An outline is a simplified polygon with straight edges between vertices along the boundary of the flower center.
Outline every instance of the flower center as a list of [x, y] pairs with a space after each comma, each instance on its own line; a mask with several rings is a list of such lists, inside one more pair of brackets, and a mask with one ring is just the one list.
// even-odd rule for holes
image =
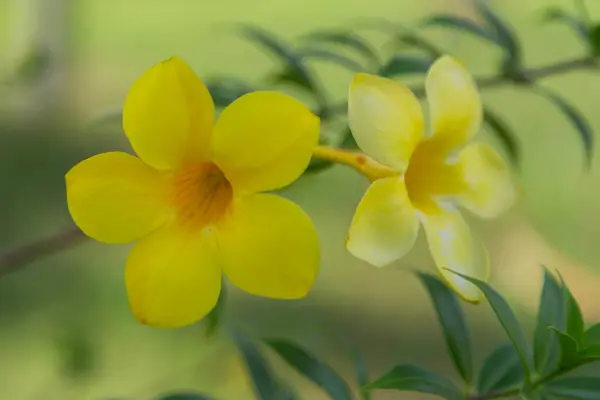
[[461, 177], [461, 168], [459, 164], [448, 162], [446, 149], [431, 139], [423, 141], [418, 145], [410, 159], [409, 164], [404, 176], [409, 197], [414, 207], [425, 213], [434, 212], [439, 209], [437, 202], [445, 197], [449, 197], [461, 193], [464, 189], [464, 182]]
[[173, 182], [172, 199], [177, 211], [176, 217], [178, 222], [200, 228], [214, 223], [221, 219], [229, 210], [233, 200], [233, 188], [221, 170], [213, 163], [186, 164], [175, 176]]

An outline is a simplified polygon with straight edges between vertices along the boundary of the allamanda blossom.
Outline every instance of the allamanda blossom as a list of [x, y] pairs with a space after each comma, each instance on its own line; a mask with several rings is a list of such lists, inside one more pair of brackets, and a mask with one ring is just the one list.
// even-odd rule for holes
[[127, 243], [135, 241], [126, 262], [125, 273], [126, 286], [132, 311], [139, 321], [150, 326], [173, 327], [188, 325], [202, 318], [215, 306], [221, 289], [222, 271], [234, 285], [254, 295], [284, 299], [300, 298], [306, 294], [315, 279], [319, 262], [318, 237], [310, 219], [296, 204], [275, 195], [260, 193], [283, 187], [297, 179], [307, 167], [319, 137], [319, 119], [300, 102], [286, 95], [273, 92], [256, 92], [242, 96], [224, 109], [215, 123], [213, 100], [204, 84], [181, 59], [173, 57], [152, 67], [135, 82], [127, 96], [123, 111], [123, 128], [138, 157], [121, 152], [102, 153], [80, 162], [66, 174], [68, 208], [74, 221], [87, 236], [106, 243]]
[[357, 74], [349, 90], [349, 123], [356, 142], [365, 153], [387, 168], [371, 184], [358, 206], [350, 226], [346, 246], [353, 255], [376, 266], [385, 266], [405, 255], [412, 247], [418, 237], [419, 225], [423, 226], [431, 253], [441, 275], [450, 287], [466, 300], [473, 302], [479, 301], [480, 292], [474, 285], [449, 271], [453, 270], [469, 276], [487, 279], [489, 272], [487, 253], [471, 235], [458, 207], [462, 207], [484, 218], [496, 217], [512, 205], [516, 196], [508, 166], [489, 145], [469, 142], [479, 130], [482, 118], [482, 104], [474, 81], [466, 69], [450, 56], [443, 56], [432, 65], [427, 76], [425, 86], [429, 110], [429, 134], [425, 135], [424, 117], [419, 101], [407, 87], [388, 79], [367, 74]]

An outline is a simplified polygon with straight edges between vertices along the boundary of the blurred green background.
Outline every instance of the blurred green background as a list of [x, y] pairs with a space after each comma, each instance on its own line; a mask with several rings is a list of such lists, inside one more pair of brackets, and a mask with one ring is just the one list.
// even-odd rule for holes
[[[118, 124], [89, 128], [87, 120], [120, 108], [131, 82], [152, 64], [176, 54], [189, 62], [201, 77], [233, 74], [260, 85], [260, 79], [272, 68], [272, 61], [258, 49], [231, 32], [232, 23], [250, 22], [289, 39], [316, 28], [351, 27], [357, 18], [380, 17], [409, 25], [436, 10], [474, 17], [470, 0], [436, 0], [410, 1], [386, 0], [221, 1], [173, 0], [0, 0], [0, 81], [5, 82], [34, 45], [48, 46], [57, 57], [48, 75], [23, 84], [0, 84], [0, 249], [6, 250], [57, 232], [72, 224], [66, 208], [63, 175], [75, 163], [98, 152], [128, 148]], [[0, 279], [0, 399], [149, 399], [161, 392], [192, 388], [225, 400], [252, 399], [249, 383], [235, 350], [224, 335], [205, 339], [202, 323], [181, 330], [158, 330], [138, 325], [129, 311], [123, 279], [123, 266], [128, 247], [86, 242], [67, 251], [44, 258]], [[368, 183], [345, 167], [335, 167], [322, 174], [305, 177], [284, 192], [314, 217], [324, 250], [320, 275], [308, 298], [298, 301], [263, 300], [231, 288], [225, 323], [257, 337], [283, 337], [293, 339], [332, 364], [352, 380], [351, 349], [362, 351], [373, 378], [397, 363], [415, 362], [452, 375], [451, 367], [430, 301], [411, 270], [435, 270], [422, 240], [405, 259], [386, 269], [377, 269], [351, 257], [344, 249], [344, 237], [354, 210]], [[552, 105], [528, 91], [509, 85], [484, 91], [484, 100], [509, 122], [518, 135], [524, 162], [516, 175], [526, 195], [511, 214], [492, 222], [471, 221], [489, 248], [493, 266], [492, 284], [510, 300], [527, 326], [532, 326], [542, 280], [540, 264], [561, 271], [589, 321], [600, 321], [599, 295], [600, 279], [600, 175], [596, 166], [584, 174], [582, 145], [571, 125]], [[582, 55], [585, 47], [565, 26], [541, 24], [541, 11], [552, 4], [572, 9], [571, 0], [501, 0], [494, 3], [499, 13], [514, 27], [522, 39], [527, 66], [543, 65]], [[596, 130], [600, 130], [600, 79], [595, 72], [579, 71], [543, 80], [580, 109]], [[472, 37], [446, 30], [428, 29], [423, 35], [464, 61], [475, 74], [493, 73], [500, 57], [499, 51]], [[487, 305], [466, 306], [479, 361], [495, 345], [506, 339]], [[352, 74], [331, 64], [314, 64], [331, 97], [343, 100]], [[325, 399], [323, 394], [283, 364], [277, 370], [301, 389], [302, 399]], [[374, 398], [424, 399], [428, 396], [381, 393]], [[589, 0], [590, 13], [600, 19], [600, 2]], [[59, 106], [65, 106], [72, 112], [65, 118]], [[487, 132], [482, 137], [497, 143]]]

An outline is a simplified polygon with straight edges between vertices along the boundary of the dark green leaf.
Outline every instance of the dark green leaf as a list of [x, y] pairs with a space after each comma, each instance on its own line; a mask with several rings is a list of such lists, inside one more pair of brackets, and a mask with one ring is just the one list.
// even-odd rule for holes
[[582, 376], [580, 377], [574, 377], [560, 378], [552, 381], [545, 385], [545, 390], [550, 394], [573, 400], [596, 400], [600, 399], [600, 378], [596, 377], [588, 377]]
[[581, 351], [578, 355], [578, 364], [581, 365], [598, 361], [600, 361], [600, 344], [595, 344]]
[[560, 366], [563, 367], [569, 366], [574, 364], [578, 357], [579, 347], [577, 343], [574, 338], [565, 332], [564, 332], [552, 327], [551, 329], [555, 332], [556, 336], [557, 336], [560, 349]]
[[477, 387], [478, 393], [482, 394], [504, 389], [511, 387], [519, 383], [523, 380], [523, 369], [520, 362], [519, 357], [512, 344], [506, 344], [495, 349], [486, 359], [479, 374]]
[[426, 73], [432, 63], [431, 59], [421, 57], [406, 55], [395, 55], [384, 65], [379, 69], [379, 75], [386, 77], [391, 77], [415, 73]]
[[565, 317], [566, 326], [565, 327], [565, 333], [566, 333], [575, 340], [579, 349], [583, 349], [585, 346], [585, 327], [583, 317], [579, 305], [561, 276], [563, 304], [563, 310]]
[[540, 393], [539, 388], [534, 388], [530, 386], [526, 386], [521, 389], [519, 395], [522, 400], [546, 400], [544, 396]]
[[376, 52], [368, 42], [359, 36], [351, 32], [320, 31], [310, 33], [301, 39], [305, 41], [315, 43], [339, 45], [356, 50], [368, 60], [376, 65], [379, 63], [379, 58]]
[[[360, 352], [357, 350], [354, 354], [354, 360], [356, 371], [356, 375], [358, 386], [361, 387], [368, 385], [369, 379], [367, 369], [365, 363], [364, 358]], [[370, 400], [371, 397], [369, 392], [365, 391], [363, 394], [363, 400]]]
[[235, 333], [233, 337], [240, 351], [250, 376], [254, 390], [258, 400], [292, 400], [296, 399], [294, 392], [283, 382], [274, 375], [270, 367], [256, 346], [242, 335]]
[[155, 400], [211, 400], [210, 398], [204, 395], [199, 394], [187, 393], [173, 393], [175, 394], [171, 394], [164, 396], [159, 397]]
[[508, 336], [519, 356], [524, 372], [524, 376], [528, 382], [534, 367], [533, 357], [525, 336], [513, 312], [505, 299], [486, 283], [480, 280], [454, 272], [458, 275], [476, 285], [484, 294]]
[[565, 321], [563, 309], [563, 302], [562, 289], [557, 281], [548, 270], [544, 268], [544, 282], [539, 306], [538, 310], [537, 323], [534, 334], [533, 347], [536, 370], [541, 374], [546, 374], [555, 369], [559, 361], [560, 355], [560, 350], [557, 336], [548, 328], [554, 327], [562, 331], [565, 327]]
[[589, 38], [590, 45], [592, 48], [593, 53], [596, 55], [600, 54], [600, 24], [597, 24], [591, 28]]
[[297, 51], [299, 55], [303, 58], [307, 60], [314, 59], [322, 60], [331, 62], [338, 65], [342, 66], [351, 71], [354, 72], [366, 71], [366, 68], [359, 63], [352, 59], [344, 55], [332, 52], [333, 51], [328, 50], [313, 48], [302, 48]]
[[518, 166], [520, 163], [520, 153], [518, 144], [516, 138], [516, 136], [506, 122], [488, 108], [484, 108], [484, 121], [492, 130], [495, 133], [505, 149], [513, 164]]
[[552, 7], [546, 11], [544, 18], [545, 21], [552, 22], [560, 22], [565, 24], [571, 28], [578, 36], [587, 42], [590, 36], [590, 30], [585, 21], [581, 20], [575, 16], [561, 9], [556, 7]]
[[587, 344], [591, 346], [600, 345], [600, 323], [594, 325], [587, 329], [585, 333], [586, 341]]
[[479, 12], [485, 19], [493, 32], [498, 42], [504, 49], [506, 54], [504, 62], [504, 70], [507, 72], [514, 72], [518, 70], [521, 64], [522, 58], [521, 46], [512, 30], [505, 22], [501, 20], [491, 8], [489, 4], [490, 0], [477, 0], [476, 5]]
[[290, 365], [325, 391], [334, 400], [351, 400], [351, 393], [345, 381], [329, 366], [316, 358], [298, 346], [288, 341], [282, 340], [267, 340], [266, 343], [281, 357]]
[[393, 389], [401, 391], [412, 391], [433, 394], [449, 400], [458, 400], [462, 397], [460, 390], [451, 382], [436, 373], [414, 365], [400, 365], [395, 367], [378, 379], [364, 387], [363, 390], [384, 389]]
[[571, 123], [576, 129], [582, 139], [584, 147], [586, 164], [588, 168], [590, 168], [593, 155], [593, 148], [594, 144], [593, 131], [587, 119], [576, 108], [561, 97], [548, 89], [537, 86], [536, 91], [551, 102], [561, 111], [562, 111]]
[[206, 85], [212, 97], [216, 107], [224, 108], [243, 95], [254, 91], [255, 90], [244, 82], [236, 78], [230, 77], [220, 77], [216, 78], [207, 79]]
[[225, 281], [222, 282], [221, 291], [216, 305], [209, 313], [206, 318], [206, 333], [209, 337], [215, 334], [219, 328], [221, 324], [223, 315], [225, 308], [225, 303], [227, 294], [226, 290], [226, 285]]
[[451, 28], [472, 34], [483, 39], [498, 45], [500, 44], [494, 32], [484, 27], [469, 19], [453, 15], [439, 14], [427, 18], [423, 21], [422, 26], [435, 26]]
[[470, 336], [465, 318], [464, 313], [460, 306], [456, 295], [438, 278], [428, 274], [420, 273], [419, 276], [422, 282], [425, 286], [433, 302], [439, 320], [442, 327], [447, 347], [456, 368], [461, 376], [467, 383], [471, 381], [473, 374], [472, 358], [471, 351]]

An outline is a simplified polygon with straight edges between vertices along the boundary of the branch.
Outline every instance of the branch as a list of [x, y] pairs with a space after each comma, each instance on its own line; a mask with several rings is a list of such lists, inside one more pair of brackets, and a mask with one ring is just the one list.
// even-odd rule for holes
[[[49, 237], [9, 250], [0, 256], [0, 277], [32, 262], [58, 252], [66, 250], [84, 242], [88, 238], [78, 228], [69, 227]], [[595, 57], [586, 56], [535, 68], [526, 69], [522, 71], [522, 76], [530, 82], [535, 80], [576, 70], [596, 67], [596, 61]], [[494, 87], [514, 82], [512, 78], [501, 75], [494, 75], [475, 78], [480, 89]], [[323, 114], [322, 119], [331, 118], [334, 114], [347, 112], [347, 103], [331, 107], [328, 113]], [[413, 92], [419, 97], [426, 95], [422, 86], [412, 88]]]

